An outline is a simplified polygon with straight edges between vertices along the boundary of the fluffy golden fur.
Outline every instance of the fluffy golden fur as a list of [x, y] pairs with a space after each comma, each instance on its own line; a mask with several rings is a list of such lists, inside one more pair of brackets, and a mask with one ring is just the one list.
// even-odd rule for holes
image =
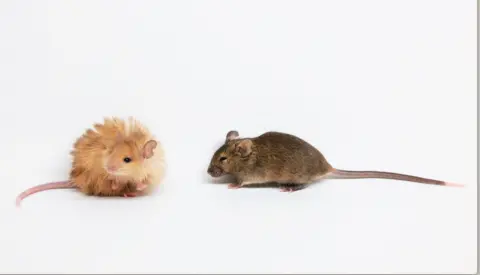
[[[71, 154], [73, 158], [70, 179], [84, 194], [100, 196], [121, 196], [127, 194], [131, 195], [139, 191], [149, 192], [161, 182], [164, 175], [165, 165], [163, 148], [146, 127], [132, 117], [125, 120], [114, 117], [105, 119], [103, 124], [98, 123], [94, 125], [93, 129], [88, 129], [75, 143]], [[124, 158], [129, 158], [130, 162], [124, 163]], [[114, 171], [109, 170], [109, 167], [115, 167]], [[153, 148], [148, 148], [153, 141]]]
[[127, 120], [114, 117], [112, 118], [105, 118], [103, 123], [94, 124], [93, 129], [87, 129], [83, 135], [77, 139], [71, 152], [73, 159], [69, 180], [38, 185], [23, 191], [17, 198], [17, 207], [25, 197], [34, 193], [51, 189], [68, 188], [76, 188], [85, 194], [99, 196], [124, 196], [129, 197], [149, 193], [160, 184], [164, 177], [165, 165], [163, 148], [146, 127], [132, 117]]

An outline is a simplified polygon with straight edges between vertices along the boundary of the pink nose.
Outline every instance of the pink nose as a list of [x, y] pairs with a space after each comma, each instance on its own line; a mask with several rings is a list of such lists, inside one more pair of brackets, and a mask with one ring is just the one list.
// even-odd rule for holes
[[108, 165], [107, 167], [108, 171], [116, 171], [118, 169], [117, 166], [113, 165]]

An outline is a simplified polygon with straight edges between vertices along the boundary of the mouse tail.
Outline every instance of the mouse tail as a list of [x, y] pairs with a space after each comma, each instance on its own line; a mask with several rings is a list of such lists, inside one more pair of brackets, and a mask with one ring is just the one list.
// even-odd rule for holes
[[75, 188], [75, 184], [73, 182], [69, 181], [61, 181], [57, 182], [52, 182], [38, 185], [30, 188], [24, 191], [18, 195], [16, 201], [16, 205], [19, 206], [22, 200], [31, 195], [38, 192], [54, 189], [58, 189]]
[[329, 176], [333, 178], [355, 179], [368, 178], [376, 178], [397, 180], [428, 184], [459, 187], [463, 187], [465, 185], [461, 184], [447, 182], [426, 178], [409, 175], [397, 173], [390, 172], [376, 171], [353, 171], [337, 169], [332, 169]]

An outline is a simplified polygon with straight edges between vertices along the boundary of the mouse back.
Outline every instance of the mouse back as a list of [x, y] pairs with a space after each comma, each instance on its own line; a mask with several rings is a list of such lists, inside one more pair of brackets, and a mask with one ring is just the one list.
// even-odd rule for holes
[[284, 173], [294, 175], [312, 177], [328, 173], [332, 167], [320, 151], [309, 143], [299, 137], [285, 133], [271, 131], [273, 132], [267, 132], [257, 137], [252, 139], [256, 151], [257, 165], [275, 173]]
[[217, 177], [226, 174], [231, 174], [238, 177], [244, 177], [246, 174], [250, 178], [262, 179], [262, 181], [268, 179], [286, 181], [292, 180], [296, 182], [301, 180], [306, 181], [310, 181], [319, 176], [327, 173], [332, 169], [331, 166], [322, 154], [317, 149], [307, 142], [295, 136], [289, 134], [278, 132], [268, 132], [253, 138], [239, 138], [238, 131], [230, 131], [227, 135], [225, 142], [214, 154], [209, 165], [208, 172], [212, 176]]

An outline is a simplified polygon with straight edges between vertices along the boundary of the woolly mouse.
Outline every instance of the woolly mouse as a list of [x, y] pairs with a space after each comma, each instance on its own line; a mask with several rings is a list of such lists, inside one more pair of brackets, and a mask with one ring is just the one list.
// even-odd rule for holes
[[87, 195], [100, 196], [113, 196], [134, 197], [140, 194], [146, 194], [159, 184], [163, 178], [164, 170], [164, 152], [159, 142], [155, 140], [147, 128], [131, 116], [126, 120], [115, 117], [111, 118], [104, 118], [104, 122], [94, 124], [92, 129], [88, 129], [76, 140], [70, 153], [73, 158], [68, 180], [64, 181], [46, 183], [29, 188], [18, 195], [16, 202], [18, 207], [24, 198], [34, 193], [51, 189], [74, 188]]
[[207, 170], [212, 177], [219, 177], [225, 175], [231, 175], [236, 179], [236, 183], [229, 184], [229, 188], [238, 188], [254, 184], [276, 183], [282, 186], [281, 191], [293, 192], [304, 188], [315, 181], [326, 178], [346, 178], [350, 179], [361, 178], [378, 178], [407, 181], [428, 184], [451, 186], [463, 186], [463, 185], [409, 175], [389, 172], [375, 171], [351, 171], [336, 169], [329, 163], [320, 151], [304, 140], [291, 134], [271, 131], [252, 138], [239, 138], [239, 131], [232, 130], [227, 133], [224, 144], [214, 152]]

